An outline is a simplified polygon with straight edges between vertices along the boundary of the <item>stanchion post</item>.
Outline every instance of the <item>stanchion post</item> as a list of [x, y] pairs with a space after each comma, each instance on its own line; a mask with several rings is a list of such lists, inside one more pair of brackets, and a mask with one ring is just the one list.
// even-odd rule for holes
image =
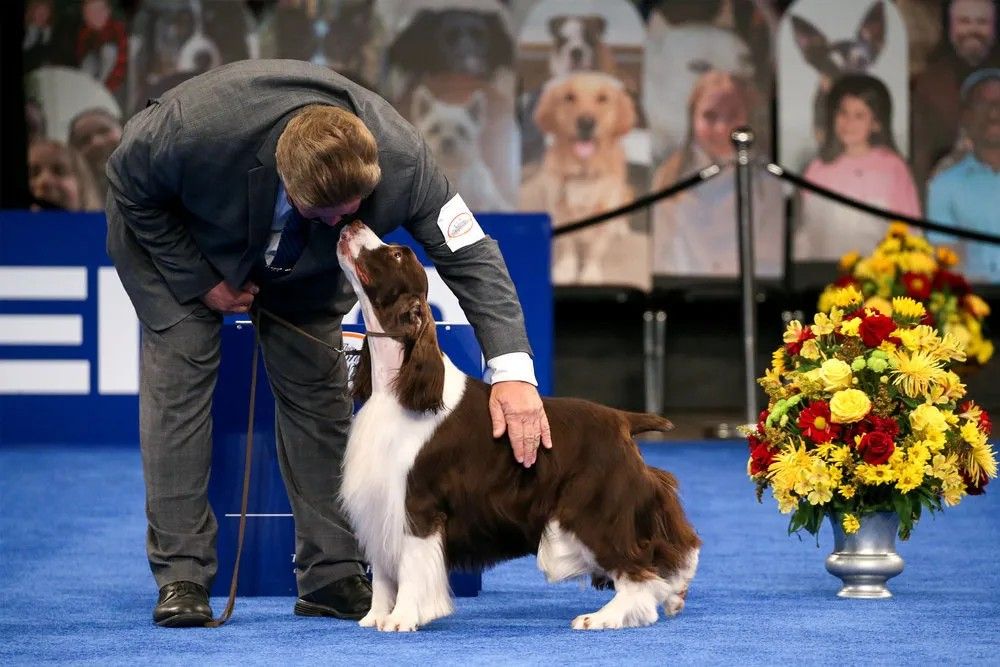
[[737, 215], [741, 284], [745, 370], [746, 424], [755, 424], [758, 415], [755, 366], [756, 354], [756, 336], [757, 326], [752, 201], [751, 149], [754, 141], [754, 133], [750, 127], [740, 127], [731, 132], [731, 139], [735, 147], [737, 156], [735, 174], [737, 192], [736, 209]]

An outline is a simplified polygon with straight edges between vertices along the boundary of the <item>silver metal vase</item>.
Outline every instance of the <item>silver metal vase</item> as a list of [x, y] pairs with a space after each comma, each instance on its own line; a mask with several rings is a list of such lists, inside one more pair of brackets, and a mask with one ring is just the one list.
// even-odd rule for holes
[[880, 512], [860, 517], [860, 528], [856, 533], [846, 534], [842, 527], [840, 515], [829, 515], [834, 537], [834, 551], [825, 559], [826, 570], [843, 581], [843, 586], [837, 595], [841, 597], [872, 599], [893, 597], [886, 585], [887, 581], [903, 571], [905, 561], [896, 553], [895, 540], [899, 523], [898, 515], [893, 512]]

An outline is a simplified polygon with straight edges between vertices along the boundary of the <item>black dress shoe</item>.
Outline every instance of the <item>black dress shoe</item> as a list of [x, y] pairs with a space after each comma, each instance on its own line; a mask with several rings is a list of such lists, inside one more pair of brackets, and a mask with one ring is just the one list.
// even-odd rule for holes
[[158, 601], [153, 613], [153, 619], [156, 624], [163, 627], [202, 627], [212, 619], [212, 611], [209, 605], [208, 593], [205, 588], [198, 584], [188, 581], [178, 581], [165, 585], [160, 589]]
[[301, 616], [324, 616], [345, 619], [360, 620], [371, 608], [372, 586], [364, 575], [352, 575], [336, 581], [318, 590], [298, 598], [294, 608], [294, 614]]

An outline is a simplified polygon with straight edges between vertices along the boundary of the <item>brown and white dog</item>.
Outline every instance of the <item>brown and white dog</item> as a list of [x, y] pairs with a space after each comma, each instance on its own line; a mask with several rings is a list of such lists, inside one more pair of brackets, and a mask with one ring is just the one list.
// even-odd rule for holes
[[427, 273], [408, 247], [383, 244], [368, 227], [357, 221], [342, 229], [337, 258], [358, 295], [367, 330], [390, 335], [366, 338], [354, 382], [354, 394], [365, 401], [352, 426], [344, 461], [341, 498], [374, 575], [372, 609], [359, 623], [388, 631], [410, 631], [454, 611], [447, 579], [448, 568], [486, 567], [503, 560], [536, 553], [538, 566], [551, 582], [589, 575], [596, 585], [615, 587], [615, 595], [601, 610], [578, 616], [571, 625], [578, 630], [643, 626], [655, 623], [661, 604], [669, 616], [679, 612], [697, 565], [700, 541], [679, 503], [674, 476], [645, 464], [631, 436], [640, 432], [669, 430], [671, 423], [657, 415], [625, 412], [577, 399], [543, 399], [552, 432], [553, 449], [542, 451], [532, 469], [515, 464], [508, 438], [493, 439], [488, 403], [490, 387], [461, 373], [439, 349], [427, 297]]
[[[635, 127], [636, 113], [633, 101], [620, 80], [602, 72], [578, 72], [549, 82], [544, 88], [534, 115], [535, 124], [550, 139], [539, 170], [523, 182], [520, 195], [520, 210], [547, 211], [551, 217], [554, 228], [621, 206], [632, 200], [632, 190], [629, 185], [626, 155], [620, 140]], [[618, 218], [556, 239], [553, 248], [553, 281], [559, 284], [614, 282], [613, 268], [608, 266], [608, 252], [629, 232], [627, 218]]]

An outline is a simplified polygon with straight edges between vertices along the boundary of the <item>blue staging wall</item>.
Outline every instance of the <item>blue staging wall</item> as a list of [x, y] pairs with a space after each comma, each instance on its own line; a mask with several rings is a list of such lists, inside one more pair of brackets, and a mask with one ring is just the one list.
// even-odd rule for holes
[[[0, 212], [0, 442], [137, 442], [138, 324], [105, 251], [105, 223], [103, 214], [7, 211]], [[548, 219], [545, 215], [487, 214], [477, 216], [482, 226], [500, 245], [523, 305], [541, 392], [548, 395], [552, 388], [552, 290], [549, 276], [550, 232]], [[442, 295], [432, 287], [431, 305], [454, 322], [453, 294]], [[387, 241], [406, 243], [409, 235], [400, 230], [387, 237]], [[427, 258], [416, 248], [424, 263]]]

